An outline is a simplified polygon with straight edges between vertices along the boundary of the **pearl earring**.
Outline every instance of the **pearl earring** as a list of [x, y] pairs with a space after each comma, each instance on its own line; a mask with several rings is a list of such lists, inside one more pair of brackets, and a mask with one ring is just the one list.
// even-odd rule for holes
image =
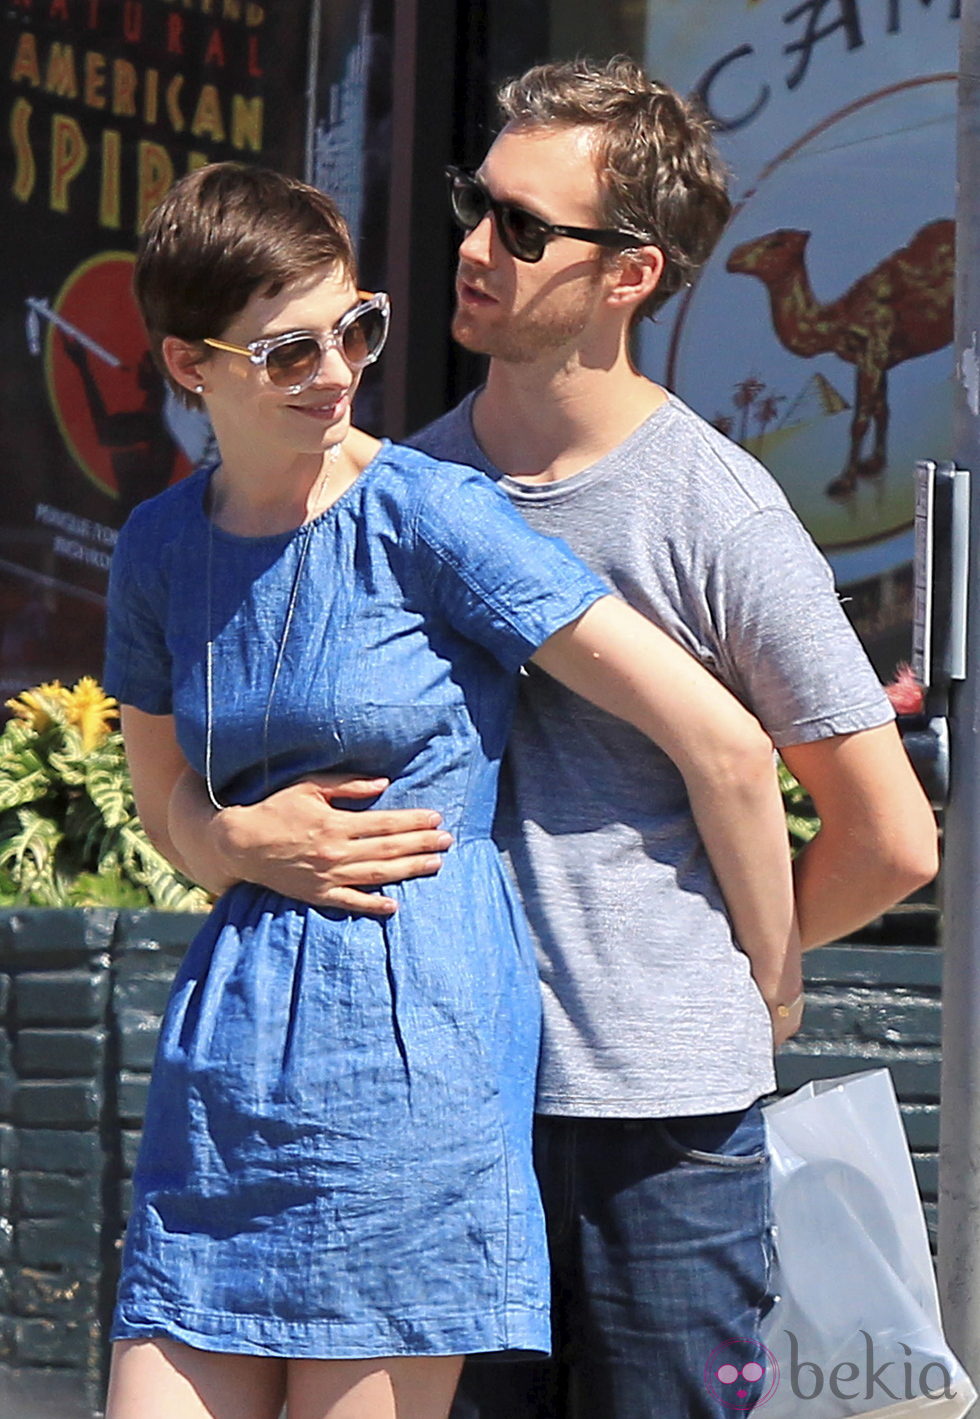
[[203, 383], [199, 383], [195, 385], [194, 390], [195, 394], [199, 396], [204, 394], [204, 387]]

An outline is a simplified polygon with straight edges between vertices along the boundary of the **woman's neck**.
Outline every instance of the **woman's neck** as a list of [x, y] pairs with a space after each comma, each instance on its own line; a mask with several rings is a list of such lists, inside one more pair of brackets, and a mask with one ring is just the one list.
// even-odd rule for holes
[[269, 462], [227, 455], [219, 440], [220, 461], [211, 480], [209, 512], [215, 526], [241, 536], [270, 535], [291, 530], [315, 519], [349, 488], [381, 447], [378, 441], [352, 428], [342, 443], [315, 455], [300, 454], [274, 468]]

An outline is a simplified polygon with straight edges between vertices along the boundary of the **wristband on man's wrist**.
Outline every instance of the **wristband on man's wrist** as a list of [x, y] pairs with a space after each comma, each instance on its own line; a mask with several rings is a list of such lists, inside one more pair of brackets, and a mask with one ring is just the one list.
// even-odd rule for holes
[[805, 990], [801, 989], [797, 996], [788, 1003], [778, 1003], [771, 1008], [773, 1012], [779, 1019], [785, 1019], [789, 1017], [797, 1007], [801, 1005], [804, 1000]]

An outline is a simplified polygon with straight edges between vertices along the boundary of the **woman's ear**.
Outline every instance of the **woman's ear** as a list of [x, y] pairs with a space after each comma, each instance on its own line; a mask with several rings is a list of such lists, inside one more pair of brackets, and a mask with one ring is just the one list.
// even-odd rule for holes
[[189, 342], [173, 336], [165, 336], [162, 342], [161, 353], [168, 372], [173, 380], [190, 393], [200, 395], [204, 392], [202, 372], [205, 362], [199, 342]]
[[611, 304], [618, 306], [624, 305], [634, 309], [643, 303], [655, 290], [661, 279], [665, 265], [664, 252], [658, 247], [651, 244], [624, 249], [616, 258], [614, 277], [608, 296]]

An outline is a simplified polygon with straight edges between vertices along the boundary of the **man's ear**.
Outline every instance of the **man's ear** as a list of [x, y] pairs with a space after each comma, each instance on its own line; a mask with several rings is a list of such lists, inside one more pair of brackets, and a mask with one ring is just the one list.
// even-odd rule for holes
[[665, 265], [664, 251], [654, 245], [642, 245], [624, 250], [615, 257], [612, 272], [612, 281], [607, 297], [612, 306], [628, 306], [631, 310], [636, 308], [654, 292], [662, 277]]
[[191, 393], [199, 394], [204, 381], [202, 374], [205, 362], [199, 342], [189, 342], [173, 336], [165, 336], [162, 342], [161, 353], [168, 372], [174, 381]]

